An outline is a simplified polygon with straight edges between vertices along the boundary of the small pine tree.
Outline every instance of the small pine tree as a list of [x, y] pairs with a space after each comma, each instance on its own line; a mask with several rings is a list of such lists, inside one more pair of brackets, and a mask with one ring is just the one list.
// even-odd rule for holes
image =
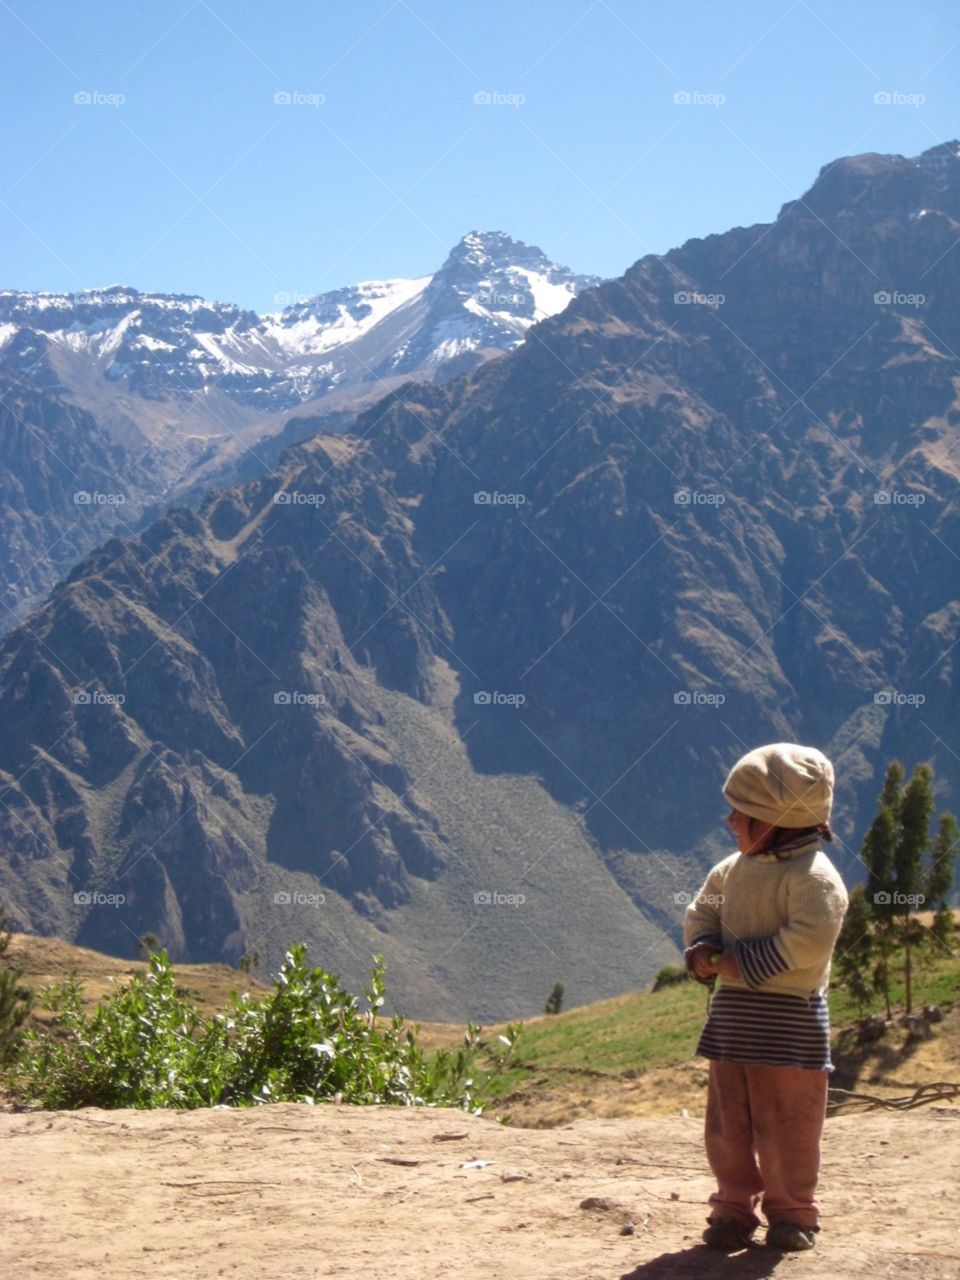
[[899, 815], [903, 794], [903, 784], [905, 776], [905, 771], [900, 761], [895, 759], [889, 764], [885, 777], [880, 797], [880, 803], [882, 807], [889, 808], [894, 815]]
[[564, 984], [560, 982], [556, 982], [553, 987], [545, 1006], [545, 1014], [556, 1014], [560, 1013], [562, 1006], [564, 991]]
[[23, 1026], [29, 1015], [33, 1002], [32, 992], [21, 983], [22, 971], [14, 967], [7, 967], [6, 953], [12, 936], [6, 929], [6, 918], [4, 910], [0, 905], [0, 1067], [8, 1065], [17, 1053], [21, 1038]]
[[150, 956], [159, 951], [159, 940], [155, 934], [151, 932], [146, 932], [139, 940], [139, 945], [142, 953], [143, 959], [149, 960]]
[[939, 819], [938, 830], [931, 854], [931, 863], [926, 875], [925, 884], [926, 903], [934, 913], [931, 932], [935, 940], [950, 950], [955, 928], [953, 909], [949, 901], [953, 884], [958, 841], [960, 837], [957, 821], [952, 813], [944, 812]]
[[850, 893], [848, 907], [837, 943], [834, 961], [839, 982], [845, 986], [862, 1017], [871, 1003], [876, 987], [876, 971], [871, 981], [871, 968], [879, 949], [873, 927], [873, 910], [865, 889], [861, 886]]
[[904, 976], [906, 1013], [912, 1012], [912, 950], [923, 939], [923, 930], [915, 916], [915, 909], [924, 899], [924, 859], [930, 844], [930, 821], [934, 813], [933, 772], [929, 765], [921, 764], [916, 767], [903, 796], [900, 812], [900, 832], [894, 856], [895, 884], [894, 905], [899, 939], [904, 949]]
[[883, 995], [888, 1021], [892, 1015], [890, 996], [890, 960], [895, 944], [896, 881], [895, 870], [896, 849], [899, 840], [904, 771], [899, 761], [893, 760], [888, 767], [879, 800], [879, 810], [864, 840], [861, 857], [868, 870], [866, 902], [875, 922], [873, 956], [875, 963], [874, 988]]
[[[933, 772], [929, 764], [918, 764], [905, 788], [902, 764], [895, 760], [889, 765], [879, 799], [879, 810], [863, 844], [862, 858], [868, 869], [865, 903], [873, 917], [874, 988], [884, 996], [888, 1020], [891, 1016], [890, 985], [890, 960], [896, 946], [902, 946], [906, 1012], [912, 1012], [912, 984], [914, 956], [921, 944], [932, 937], [946, 943], [953, 931], [953, 917], [948, 901], [952, 887], [958, 837], [957, 823], [952, 814], [942, 814], [936, 840], [931, 850], [930, 824], [934, 813]], [[915, 909], [924, 904], [935, 913], [931, 930], [923, 929]], [[858, 980], [850, 971], [857, 965], [853, 956], [846, 967], [848, 984], [852, 992]]]
[[256, 949], [246, 953], [239, 958], [237, 962], [237, 969], [248, 974], [259, 968], [261, 961], [261, 955]]

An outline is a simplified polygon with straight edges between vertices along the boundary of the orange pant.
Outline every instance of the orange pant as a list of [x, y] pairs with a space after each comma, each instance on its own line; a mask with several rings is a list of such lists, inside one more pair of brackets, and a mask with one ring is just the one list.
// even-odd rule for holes
[[706, 1153], [719, 1188], [710, 1198], [710, 1221], [732, 1218], [751, 1228], [761, 1225], [756, 1210], [759, 1204], [769, 1224], [785, 1220], [809, 1227], [818, 1224], [819, 1205], [815, 1197], [820, 1161], [820, 1144], [825, 1115], [829, 1072], [802, 1068], [748, 1065], [710, 1060], [705, 1133]]

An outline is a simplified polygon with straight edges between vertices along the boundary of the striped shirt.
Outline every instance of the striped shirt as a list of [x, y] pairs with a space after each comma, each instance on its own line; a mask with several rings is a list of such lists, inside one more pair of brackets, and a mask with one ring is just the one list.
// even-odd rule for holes
[[807, 997], [761, 990], [746, 990], [720, 985], [711, 999], [708, 1017], [701, 1034], [696, 1052], [709, 1059], [755, 1065], [787, 1066], [832, 1071], [828, 1005], [824, 996], [813, 994]]

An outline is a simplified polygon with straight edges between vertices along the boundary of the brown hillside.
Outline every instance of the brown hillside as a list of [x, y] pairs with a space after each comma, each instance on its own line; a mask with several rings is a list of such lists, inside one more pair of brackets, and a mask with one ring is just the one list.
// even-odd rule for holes
[[[13, 933], [7, 954], [12, 964], [23, 971], [25, 984], [34, 990], [64, 980], [72, 970], [83, 986], [85, 1005], [92, 1006], [111, 991], [115, 984], [146, 970], [146, 962], [114, 957], [55, 938]], [[267, 987], [263, 982], [251, 975], [222, 964], [177, 964], [176, 969], [178, 984], [183, 992], [207, 1014], [223, 1010], [228, 1004], [231, 991], [265, 994]]]

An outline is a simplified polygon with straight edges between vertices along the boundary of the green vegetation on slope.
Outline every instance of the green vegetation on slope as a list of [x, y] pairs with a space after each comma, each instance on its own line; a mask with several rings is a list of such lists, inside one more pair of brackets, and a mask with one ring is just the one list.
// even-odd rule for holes
[[[304, 944], [290, 948], [269, 995], [258, 1000], [232, 995], [228, 1012], [206, 1017], [179, 990], [165, 950], [150, 956], [148, 971], [118, 988], [87, 1013], [78, 981], [72, 978], [44, 990], [40, 998], [54, 1016], [50, 1024], [30, 1026], [13, 1056], [5, 1081], [16, 1099], [56, 1109], [81, 1107], [190, 1108], [216, 1105], [248, 1106], [274, 1102], [334, 1102], [453, 1106], [480, 1113], [482, 1085], [473, 1072], [479, 1028], [470, 1024], [460, 1051], [441, 1049], [426, 1055], [399, 1015], [388, 1021], [376, 1016], [384, 1001], [383, 957], [374, 957], [365, 1011], [333, 974], [307, 964]], [[499, 1038], [503, 1058], [511, 1052], [515, 1028]]]
[[[594, 1073], [618, 1079], [684, 1064], [693, 1056], [699, 1032], [706, 1015], [706, 988], [690, 980], [658, 991], [640, 991], [559, 1014], [532, 1019], [523, 1024], [518, 1062], [502, 1072], [489, 1090], [489, 1097], [514, 1100], [548, 1082], [551, 1091], [579, 1083]], [[913, 975], [914, 1006], [929, 1004], [948, 1005], [960, 998], [960, 956], [942, 953], [930, 958]], [[829, 999], [837, 1062], [851, 1039], [849, 1032], [859, 1011], [847, 991], [839, 987], [830, 990]], [[890, 987], [894, 1004], [902, 1006], [904, 995], [902, 976]]]

